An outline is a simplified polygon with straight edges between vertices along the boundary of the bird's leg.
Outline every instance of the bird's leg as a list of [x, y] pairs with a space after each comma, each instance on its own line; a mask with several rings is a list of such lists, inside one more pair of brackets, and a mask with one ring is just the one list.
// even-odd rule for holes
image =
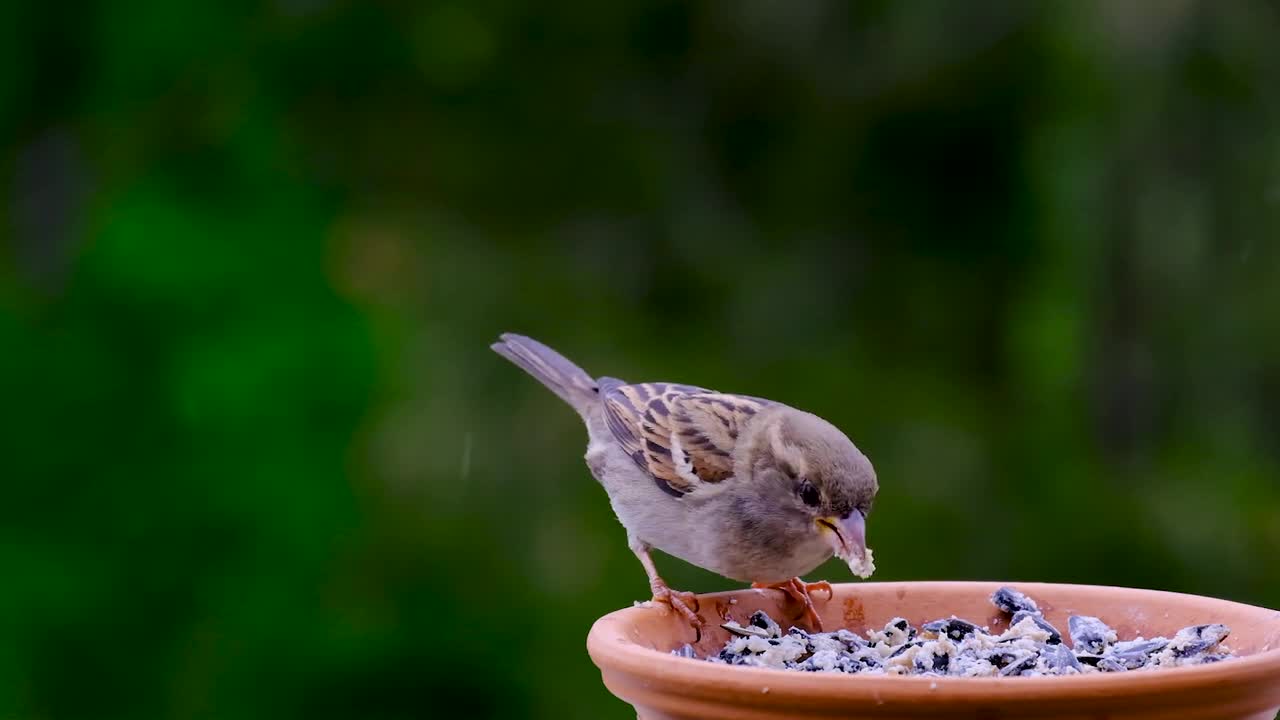
[[753, 583], [751, 587], [762, 589], [779, 589], [804, 606], [804, 613], [812, 629], [819, 632], [823, 632], [823, 626], [820, 618], [814, 606], [811, 593], [816, 590], [822, 590], [826, 592], [828, 601], [833, 598], [833, 589], [830, 583], [824, 580], [811, 583], [806, 582], [797, 576], [786, 581], [778, 583]]
[[692, 593], [672, 590], [659, 575], [649, 553], [650, 546], [631, 537], [630, 546], [647, 573], [654, 601], [667, 604], [684, 618], [697, 632], [697, 640], [701, 640], [701, 629], [704, 623], [697, 613], [700, 607], [696, 595]]

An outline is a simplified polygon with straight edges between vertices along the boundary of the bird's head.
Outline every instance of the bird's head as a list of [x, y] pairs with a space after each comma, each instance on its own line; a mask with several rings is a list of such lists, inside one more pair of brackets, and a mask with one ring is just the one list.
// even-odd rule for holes
[[771, 486], [774, 501], [797, 531], [818, 533], [830, 544], [835, 555], [845, 561], [856, 575], [867, 577], [872, 566], [866, 546], [866, 521], [878, 490], [878, 483], [872, 464], [844, 433], [828, 422], [810, 413], [784, 407], [771, 417], [754, 446], [751, 461], [753, 474]]

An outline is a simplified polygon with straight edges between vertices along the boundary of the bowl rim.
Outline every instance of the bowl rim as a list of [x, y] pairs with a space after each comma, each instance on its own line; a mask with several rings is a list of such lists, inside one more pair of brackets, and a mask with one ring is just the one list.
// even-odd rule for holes
[[[873, 698], [878, 702], [934, 700], [1065, 699], [1104, 695], [1109, 698], [1150, 695], [1153, 689], [1248, 686], [1268, 678], [1280, 685], [1280, 646], [1219, 663], [1154, 670], [1145, 672], [1007, 678], [930, 676], [865, 675], [836, 673], [801, 673], [780, 669], [719, 665], [699, 659], [683, 658], [635, 643], [625, 632], [631, 618], [638, 613], [671, 612], [661, 607], [639, 606], [616, 610], [597, 619], [587, 635], [587, 647], [594, 663], [604, 671], [618, 671], [639, 677], [655, 679], [672, 686], [684, 686], [686, 694], [709, 698], [735, 692], [765, 693], [770, 701], [813, 696], [814, 692], [835, 700]], [[1071, 590], [1095, 592], [1106, 590], [1157, 598], [1163, 597], [1207, 601], [1219, 606], [1231, 605], [1248, 612], [1274, 613], [1274, 622], [1280, 627], [1280, 611], [1228, 600], [1176, 592], [1118, 586], [1061, 583], [976, 581], [913, 581], [834, 584], [837, 589], [874, 586], [888, 592], [903, 588], [917, 593], [930, 590], [984, 590], [1005, 585], [1016, 587], [1035, 597], [1038, 591]], [[741, 589], [699, 595], [705, 599], [729, 599], [761, 590]]]

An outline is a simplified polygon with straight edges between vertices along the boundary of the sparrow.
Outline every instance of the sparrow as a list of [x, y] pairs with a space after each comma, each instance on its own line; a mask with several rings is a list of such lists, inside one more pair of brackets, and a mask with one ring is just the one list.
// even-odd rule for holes
[[668, 605], [700, 632], [702, 625], [695, 594], [672, 590], [660, 576], [649, 553], [654, 548], [699, 567], [758, 588], [778, 588], [800, 603], [812, 627], [822, 630], [810, 591], [831, 588], [827, 582], [806, 583], [801, 578], [834, 555], [847, 562], [852, 572], [865, 579], [875, 570], [871, 552], [866, 546], [866, 523], [879, 487], [871, 462], [842, 431], [818, 416], [775, 401], [670, 382], [628, 383], [613, 377], [594, 377], [548, 346], [523, 335], [504, 333], [491, 348], [542, 383], [579, 413], [587, 429], [586, 465], [606, 492], [615, 515], [626, 531], [629, 545], [646, 572], [654, 601]]

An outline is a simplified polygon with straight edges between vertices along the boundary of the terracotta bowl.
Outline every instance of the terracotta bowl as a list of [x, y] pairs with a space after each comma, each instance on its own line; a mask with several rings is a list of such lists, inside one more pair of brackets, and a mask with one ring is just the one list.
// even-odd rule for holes
[[[1164, 592], [1110, 587], [1027, 583], [951, 582], [836, 584], [832, 601], [815, 596], [826, 629], [848, 628], [860, 633], [879, 628], [893, 616], [903, 616], [916, 625], [953, 614], [1001, 630], [1008, 625], [987, 600], [998, 586], [1007, 583], [1035, 598], [1051, 623], [1066, 630], [1068, 614], [1096, 615], [1116, 628], [1121, 638], [1168, 636], [1188, 625], [1216, 622], [1228, 624], [1233, 632], [1225, 644], [1242, 657], [1210, 665], [1115, 674], [1062, 677], [982, 678], [855, 676], [726, 666], [672, 656], [668, 652], [693, 639], [693, 632], [664, 606], [627, 608], [600, 618], [589, 632], [587, 647], [610, 692], [633, 706], [641, 719], [678, 718], [960, 718], [1237, 719], [1273, 720], [1280, 706], [1280, 612], [1216, 599]], [[745, 590], [700, 596], [701, 614], [708, 626], [696, 648], [700, 657], [720, 650], [729, 635], [718, 625], [729, 618], [743, 623], [759, 608], [781, 621], [798, 613], [779, 591]]]

